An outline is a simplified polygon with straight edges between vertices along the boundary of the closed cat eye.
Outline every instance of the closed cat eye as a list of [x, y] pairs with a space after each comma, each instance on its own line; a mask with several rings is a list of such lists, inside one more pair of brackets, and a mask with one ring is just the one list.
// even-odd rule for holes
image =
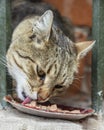
[[29, 38], [33, 40], [36, 36], [34, 33], [33, 35], [29, 36]]
[[53, 88], [59, 89], [63, 87], [62, 85], [55, 85], [55, 87]]
[[38, 66], [37, 67], [37, 75], [41, 78], [39, 79], [44, 80], [46, 75], [44, 71]]

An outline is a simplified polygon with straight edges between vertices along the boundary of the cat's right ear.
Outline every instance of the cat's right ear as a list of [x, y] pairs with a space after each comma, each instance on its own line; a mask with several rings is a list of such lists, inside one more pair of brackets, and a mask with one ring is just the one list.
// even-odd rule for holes
[[40, 19], [35, 22], [34, 23], [33, 28], [33, 32], [42, 37], [43, 40], [48, 41], [50, 36], [52, 26], [53, 20], [53, 12], [50, 10], [48, 10], [39, 18]]
[[79, 42], [75, 44], [77, 52], [77, 60], [79, 60], [85, 56], [93, 47], [94, 46], [96, 41], [87, 41], [83, 42]]

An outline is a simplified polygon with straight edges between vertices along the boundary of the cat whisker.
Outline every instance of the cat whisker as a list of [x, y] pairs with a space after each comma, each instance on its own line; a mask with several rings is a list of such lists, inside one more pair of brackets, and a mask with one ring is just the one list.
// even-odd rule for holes
[[[6, 67], [6, 74], [10, 76], [9, 72], [8, 74], [8, 68], [7, 70], [8, 66], [5, 59], [1, 58], [0, 59], [0, 64], [1, 64]], [[12, 66], [9, 66], [9, 68], [12, 68]]]
[[2, 61], [0, 61], [0, 63], [6, 67], [7, 67], [7, 64]]
[[2, 58], [6, 59], [6, 56], [2, 55]]
[[[0, 65], [1, 64], [7, 68], [7, 64], [4, 63], [0, 61]], [[8, 74], [8, 69], [5, 69], [6, 75], [10, 76], [9, 72]]]
[[6, 62], [2, 59], [0, 59], [1, 62], [6, 64]]
[[74, 79], [79, 81], [83, 79], [85, 77], [81, 76], [76, 76], [78, 77], [74, 77]]
[[5, 63], [6, 63], [6, 59], [0, 58], [0, 60], [4, 62]]
[[1, 57], [5, 59], [7, 57], [5, 56], [1, 54], [0, 53], [0, 57]]
[[2, 55], [0, 58], [1, 59], [4, 61], [6, 61], [6, 57]]
[[2, 58], [0, 58], [0, 61], [6, 65], [6, 59]]

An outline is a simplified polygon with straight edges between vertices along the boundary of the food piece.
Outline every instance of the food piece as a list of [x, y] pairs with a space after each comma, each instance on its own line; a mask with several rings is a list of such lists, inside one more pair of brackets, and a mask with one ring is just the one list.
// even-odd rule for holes
[[31, 101], [31, 103], [30, 104], [35, 107], [37, 105], [36, 101]]
[[74, 110], [69, 112], [72, 113], [79, 114], [80, 112], [80, 110]]
[[30, 102], [31, 107], [36, 107], [37, 104], [36, 101], [31, 101], [31, 104]]
[[81, 112], [82, 114], [87, 113], [91, 113], [92, 111], [92, 109], [88, 108], [90, 109], [85, 109], [82, 111]]
[[57, 112], [61, 112], [60, 113], [64, 112], [61, 108], [57, 108]]
[[55, 104], [46, 106], [42, 104], [39, 104], [35, 101], [30, 101], [29, 97], [28, 99], [27, 97], [24, 102], [22, 104], [26, 106], [31, 108], [35, 108], [41, 110], [49, 111], [54, 112], [67, 113], [75, 114], [73, 113], [77, 114], [81, 113], [80, 110], [66, 110], [68, 109], [63, 110], [62, 108], [57, 107], [57, 105]]
[[31, 108], [31, 104], [27, 103], [27, 104], [24, 105]]
[[31, 108], [35, 109], [34, 108], [39, 110], [43, 110], [48, 111], [46, 110], [53, 112], [67, 113], [75, 114], [73, 113], [78, 114], [82, 113], [79, 111], [81, 110], [72, 110], [68, 109], [70, 110], [64, 109], [64, 111], [61, 107], [57, 107], [57, 105], [56, 104], [50, 105], [46, 105], [46, 106], [42, 104], [39, 104], [35, 101], [30, 101], [32, 100], [28, 97], [22, 102], [22, 106], [23, 105], [27, 107]]
[[67, 113], [71, 113], [71, 111], [67, 110], [62, 110], [62, 112]]
[[41, 106], [42, 111], [43, 110], [47, 110], [47, 106]]
[[8, 96], [4, 97], [4, 101], [6, 99], [10, 101], [13, 101], [13, 97], [12, 99], [11, 95], [6, 95]]
[[29, 103], [25, 103], [24, 105], [28, 107], [28, 106], [32, 108], [36, 108], [37, 106], [37, 105], [36, 101], [32, 101]]
[[53, 104], [55, 105], [51, 105], [50, 102], [40, 103], [39, 103], [36, 101], [31, 100], [28, 96], [21, 104], [21, 101], [18, 100], [18, 98], [12, 98], [12, 96], [8, 95], [9, 96], [5, 96], [4, 99], [5, 101], [13, 103], [17, 103], [21, 105], [22, 103], [23, 107], [27, 107], [35, 110], [38, 109], [36, 110], [43, 111], [41, 110], [48, 112], [54, 112], [52, 113], [56, 112], [54, 113], [58, 112], [56, 113], [67, 114], [77, 114], [75, 115], [80, 114], [92, 113], [93, 111], [91, 108], [87, 109], [79, 108], [75, 108], [67, 106], [59, 105]]
[[53, 105], [51, 105], [49, 109], [51, 111], [57, 111], [57, 105], [55, 104]]

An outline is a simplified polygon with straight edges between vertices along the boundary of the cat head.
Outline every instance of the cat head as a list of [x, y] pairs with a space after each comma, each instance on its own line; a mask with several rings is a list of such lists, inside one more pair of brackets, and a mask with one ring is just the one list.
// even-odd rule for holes
[[38, 101], [43, 102], [51, 98], [52, 97], [57, 96], [61, 93], [72, 84], [72, 83], [74, 79], [74, 75], [77, 71], [78, 65], [79, 60], [87, 54], [92, 48], [94, 44], [95, 43], [91, 41], [78, 43], [74, 44], [69, 38], [65, 36], [61, 30], [56, 26], [54, 24], [53, 19], [53, 15], [52, 11], [48, 10], [41, 16], [34, 16], [27, 18], [18, 25], [13, 34], [12, 41], [7, 53], [7, 63], [9, 72], [14, 79], [16, 80], [17, 84], [17, 92], [20, 99], [24, 100], [24, 96], [23, 93], [33, 99], [37, 99]]

